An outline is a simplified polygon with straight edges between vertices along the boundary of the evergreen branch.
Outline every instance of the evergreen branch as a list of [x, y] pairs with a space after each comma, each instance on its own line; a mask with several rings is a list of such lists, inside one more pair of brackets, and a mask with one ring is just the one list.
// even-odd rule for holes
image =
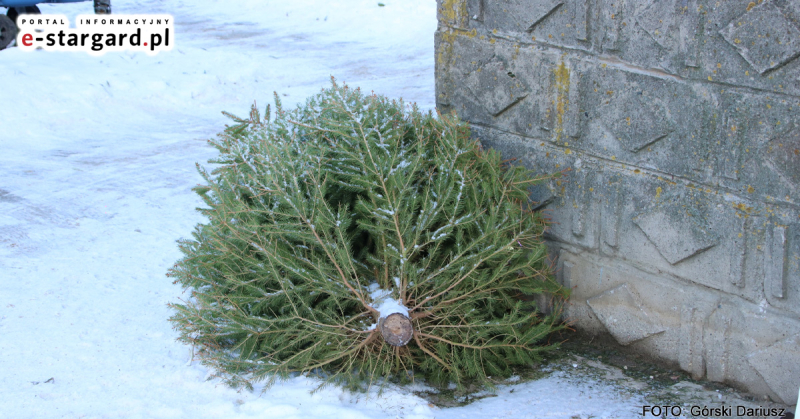
[[[480, 258], [478, 262], [473, 265], [469, 271], [451, 284], [444, 290], [432, 296], [425, 297], [422, 302], [416, 304], [410, 311], [414, 311], [420, 307], [420, 306], [428, 301], [433, 300], [445, 294], [457, 286], [473, 272], [484, 262], [502, 251], [506, 250], [508, 245], [502, 246], [490, 254]], [[521, 233], [514, 236], [509, 245], [513, 245], [521, 234]]]
[[357, 352], [364, 348], [368, 344], [375, 340], [378, 334], [375, 328], [372, 332], [367, 339], [365, 339], [355, 347], [346, 352], [339, 355], [326, 360], [322, 362], [304, 367], [305, 370], [313, 370], [317, 368], [320, 368], [337, 360], [349, 355]]
[[415, 331], [413, 335], [413, 338], [417, 344], [417, 345], [421, 350], [441, 364], [446, 370], [452, 370], [451, 366], [445, 362], [439, 357], [435, 354], [426, 348], [422, 343], [419, 338], [420, 334]]
[[451, 346], [456, 347], [460, 347], [477, 350], [486, 350], [492, 348], [512, 348], [526, 350], [532, 349], [527, 345], [521, 344], [505, 344], [483, 345], [476, 346], [457, 342], [436, 336], [419, 332], [419, 336], [439, 341]]

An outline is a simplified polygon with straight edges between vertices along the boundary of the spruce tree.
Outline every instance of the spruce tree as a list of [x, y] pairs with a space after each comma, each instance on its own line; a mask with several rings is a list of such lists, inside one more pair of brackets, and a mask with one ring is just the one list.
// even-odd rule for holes
[[[470, 139], [468, 127], [454, 116], [425, 114], [403, 103], [335, 83], [292, 111], [283, 110], [277, 95], [274, 121], [268, 107], [263, 119], [254, 105], [248, 119], [228, 115], [236, 121], [210, 143], [220, 152], [212, 172], [197, 166], [207, 184], [194, 188], [208, 207], [199, 209], [210, 222], [196, 226], [192, 239], [178, 242], [184, 256], [168, 273], [191, 292], [190, 298], [175, 305], [171, 319], [182, 341], [195, 346], [196, 356], [234, 387], [289, 377], [293, 373], [310, 373], [355, 389], [389, 378], [404, 382], [420, 376], [435, 385], [491, 384], [490, 377], [509, 377], [512, 366], [530, 364], [553, 345], [545, 344], [547, 334], [559, 328], [560, 303], [567, 293], [553, 279], [542, 238], [546, 223], [541, 214], [529, 210], [528, 188], [550, 176], [534, 176], [530, 169], [502, 163], [499, 154]], [[534, 302], [537, 295], [548, 297], [554, 308], [547, 314]]]

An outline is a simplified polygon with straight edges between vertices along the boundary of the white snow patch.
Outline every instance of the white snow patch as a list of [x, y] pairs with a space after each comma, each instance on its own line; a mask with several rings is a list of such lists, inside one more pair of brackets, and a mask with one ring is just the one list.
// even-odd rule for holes
[[377, 307], [374, 307], [380, 312], [380, 316], [383, 318], [395, 313], [400, 313], [407, 317], [409, 316], [409, 312], [407, 307], [402, 304], [401, 302], [390, 297], [385, 297]]
[[[373, 282], [370, 286], [370, 297], [372, 301], [371, 307], [375, 308], [380, 314], [380, 318], [384, 318], [395, 313], [399, 313], [409, 317], [409, 312], [407, 307], [403, 305], [400, 301], [392, 297], [392, 290], [385, 290], [380, 288], [379, 284]], [[378, 324], [372, 324], [367, 330], [373, 330]], [[399, 278], [395, 277], [394, 280], [399, 284]]]

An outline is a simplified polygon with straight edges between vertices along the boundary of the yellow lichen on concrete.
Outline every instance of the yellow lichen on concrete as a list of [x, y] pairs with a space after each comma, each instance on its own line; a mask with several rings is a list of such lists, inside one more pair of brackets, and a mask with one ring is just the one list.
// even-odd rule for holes
[[554, 70], [555, 76], [556, 99], [555, 104], [556, 116], [555, 127], [554, 131], [556, 136], [555, 141], [560, 142], [563, 131], [563, 121], [565, 113], [568, 110], [569, 102], [568, 96], [570, 87], [570, 74], [569, 69], [562, 60], [558, 67]]
[[473, 29], [469, 31], [450, 28], [452, 29], [447, 29], [440, 32], [441, 40], [437, 53], [437, 65], [444, 65], [449, 66], [453, 64], [451, 61], [453, 54], [454, 42], [458, 36], [465, 36], [469, 38], [475, 38], [477, 35], [477, 30]]
[[441, 3], [441, 7], [439, 10], [441, 18], [448, 24], [453, 26], [466, 27], [468, 23], [468, 17], [467, 4], [466, 0], [443, 0]]
[[753, 212], [753, 207], [749, 207], [745, 205], [742, 203], [737, 203], [739, 204], [734, 204], [733, 207], [747, 214], [749, 214]]
[[445, 68], [449, 68], [453, 63], [451, 62], [453, 55], [454, 42], [457, 35], [453, 30], [445, 30], [440, 33], [441, 39], [438, 47], [436, 64]]

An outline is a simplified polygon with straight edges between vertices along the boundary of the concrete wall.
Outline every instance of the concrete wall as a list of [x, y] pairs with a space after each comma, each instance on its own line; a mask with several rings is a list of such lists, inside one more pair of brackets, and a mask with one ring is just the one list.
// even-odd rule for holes
[[442, 111], [452, 110], [469, 123], [480, 141], [544, 173], [568, 170], [565, 177], [533, 190], [534, 198], [554, 219], [548, 238], [558, 259], [559, 279], [574, 290], [567, 314], [578, 328], [595, 333], [609, 333], [620, 343], [672, 362], [699, 378], [727, 382], [789, 404], [796, 404], [800, 382], [800, 57], [800, 0], [527, 0], [439, 0], [439, 28], [436, 34], [437, 104]]

